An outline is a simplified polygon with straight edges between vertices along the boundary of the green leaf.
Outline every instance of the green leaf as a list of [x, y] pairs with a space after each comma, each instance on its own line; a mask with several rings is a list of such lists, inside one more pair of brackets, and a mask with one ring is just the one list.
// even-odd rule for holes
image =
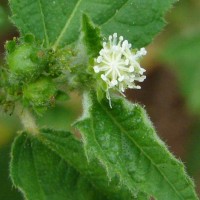
[[[0, 169], [0, 189], [1, 187], [0, 198], [2, 200], [22, 200], [22, 197], [20, 193], [14, 188], [12, 186], [11, 180], [7, 177], [9, 177], [9, 161], [10, 147], [10, 143], [6, 145], [5, 146], [1, 144], [0, 145], [0, 164], [1, 168]], [[2, 141], [2, 137], [0, 140], [1, 141]], [[2, 126], [1, 129], [2, 131]], [[0, 134], [2, 134], [1, 132]]]
[[166, 12], [176, 0], [158, 0], [154, 1], [144, 0], [119, 0], [115, 1], [111, 0], [55, 0], [17, 0], [9, 0], [11, 9], [13, 14], [12, 18], [22, 35], [29, 33], [33, 33], [37, 39], [44, 43], [47, 47], [51, 46], [55, 49], [59, 46], [63, 46], [72, 43], [78, 39], [80, 33], [80, 29], [82, 13], [86, 13], [91, 18], [94, 23], [102, 28], [103, 33], [106, 37], [114, 32], [122, 35], [132, 43], [134, 47], [140, 47], [149, 44], [155, 35], [159, 33], [165, 24], [163, 17]]
[[44, 144], [46, 145], [55, 152], [67, 162], [71, 166], [72, 166], [83, 175], [100, 191], [108, 197], [108, 199], [122, 200], [126, 199], [127, 200], [137, 199], [138, 200], [148, 200], [147, 196], [143, 193], [138, 193], [138, 191], [132, 193], [125, 187], [120, 184], [118, 177], [114, 177], [111, 181], [108, 177], [106, 171], [102, 165], [99, 161], [95, 159], [88, 161], [85, 155], [83, 147], [81, 142], [74, 138], [73, 135], [63, 131], [55, 131], [48, 129], [42, 129], [40, 134], [38, 135], [38, 139]]
[[163, 54], [163, 58], [166, 62], [170, 64], [173, 70], [175, 70], [176, 74], [178, 78], [180, 88], [187, 101], [187, 103], [191, 111], [196, 114], [200, 114], [200, 92], [199, 88], [200, 84], [200, 77], [199, 79], [200, 71], [200, 64], [199, 60], [200, 44], [200, 34], [199, 32], [194, 35], [182, 36], [181, 38], [180, 36], [172, 38], [171, 41], [168, 41], [168, 44]]
[[91, 184], [87, 182], [85, 178], [78, 173], [75, 169], [71, 167], [61, 158], [40, 142], [35, 138], [24, 133], [18, 136], [13, 145], [12, 150], [12, 156], [11, 165], [10, 169], [11, 177], [15, 186], [23, 193], [25, 198], [29, 200], [67, 200], [65, 199], [75, 200], [79, 199], [81, 200], [106, 199], [103, 195], [99, 193], [93, 188]]
[[83, 14], [82, 21], [82, 35], [83, 33], [82, 40], [83, 42], [86, 47], [88, 55], [90, 55], [92, 57], [97, 57], [102, 47], [102, 39], [100, 35], [100, 30], [99, 28], [94, 26], [86, 14]]
[[129, 102], [119, 97], [112, 97], [112, 108], [110, 108], [107, 100], [105, 100], [101, 103], [99, 103], [94, 95], [85, 95], [84, 106], [85, 111], [83, 116], [75, 125], [80, 131], [83, 138], [85, 152], [89, 160], [92, 159], [97, 158], [106, 169], [108, 176], [111, 178], [117, 174], [120, 179], [122, 184], [126, 185], [131, 191], [138, 189], [160, 200], [183, 200], [187, 199], [194, 200], [198, 199], [195, 193], [193, 183], [186, 174], [182, 163], [174, 158], [173, 154], [170, 154], [163, 142], [158, 137], [144, 109], [138, 105]]

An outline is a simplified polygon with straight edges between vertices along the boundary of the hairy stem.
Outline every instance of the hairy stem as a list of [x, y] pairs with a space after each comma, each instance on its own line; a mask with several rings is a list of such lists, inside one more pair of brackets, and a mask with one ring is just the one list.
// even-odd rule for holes
[[31, 113], [28, 109], [24, 108], [20, 105], [18, 104], [16, 107], [16, 112], [21, 121], [22, 124], [24, 128], [27, 132], [33, 134], [31, 135], [35, 135], [39, 134], [39, 131], [37, 126], [35, 122], [35, 120]]

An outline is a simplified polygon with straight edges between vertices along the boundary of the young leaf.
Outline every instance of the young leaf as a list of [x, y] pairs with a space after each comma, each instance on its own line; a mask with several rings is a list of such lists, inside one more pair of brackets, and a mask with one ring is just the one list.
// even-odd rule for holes
[[52, 45], [55, 50], [59, 46], [63, 46], [71, 43], [77, 40], [79, 36], [82, 13], [86, 13], [92, 20], [96, 24], [102, 27], [103, 33], [106, 37], [114, 32], [116, 32], [128, 39], [136, 47], [141, 47], [149, 44], [154, 36], [159, 33], [165, 24], [163, 17], [166, 12], [176, 0], [159, 0], [155, 1], [143, 0], [120, 0], [116, 1], [110, 0], [99, 0], [95, 1], [81, 0], [26, 0], [9, 0], [11, 9], [13, 14], [12, 18], [22, 35], [29, 33], [33, 33], [39, 41], [44, 42], [47, 47]]
[[97, 57], [102, 47], [102, 39], [100, 34], [100, 30], [99, 28], [94, 26], [87, 15], [85, 14], [83, 14], [82, 19], [82, 40], [86, 47], [88, 55], [89, 55], [94, 58], [95, 57]]
[[66, 162], [44, 145], [35, 138], [23, 133], [16, 139], [13, 145], [12, 150], [12, 157], [10, 169], [12, 181], [13, 181], [14, 185], [20, 189], [26, 199], [31, 200], [65, 200], [67, 199], [74, 200], [81, 199], [79, 200], [107, 199], [101, 194], [96, 192], [92, 185], [73, 168], [69, 166]]
[[88, 161], [85, 155], [83, 147], [81, 142], [74, 138], [72, 134], [62, 131], [55, 131], [48, 129], [42, 129], [40, 134], [38, 135], [38, 139], [44, 144], [46, 145], [55, 152], [71, 166], [72, 166], [91, 182], [96, 188], [108, 197], [108, 199], [125, 200], [123, 199], [130, 200], [134, 199], [141, 200], [147, 200], [149, 199], [147, 195], [143, 193], [136, 190], [132, 193], [125, 187], [120, 184], [118, 177], [115, 177], [110, 181], [103, 166], [95, 159]]
[[85, 95], [84, 106], [85, 111], [83, 116], [75, 125], [80, 131], [83, 138], [85, 152], [89, 160], [96, 158], [100, 159], [99, 160], [106, 169], [109, 177], [111, 178], [116, 175], [118, 175], [123, 185], [126, 185], [132, 192], [136, 188], [158, 199], [167, 200], [197, 200], [198, 198], [195, 193], [193, 183], [186, 174], [182, 163], [175, 159], [173, 155], [169, 153], [163, 142], [159, 139], [144, 109], [138, 105], [132, 104], [124, 99], [119, 97], [112, 98], [112, 108], [109, 107], [107, 100], [100, 103], [97, 101], [95, 96], [90, 94], [91, 95]]

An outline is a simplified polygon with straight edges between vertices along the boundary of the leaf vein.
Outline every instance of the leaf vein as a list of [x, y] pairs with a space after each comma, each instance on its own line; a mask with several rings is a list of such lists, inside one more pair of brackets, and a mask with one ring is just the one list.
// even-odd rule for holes
[[52, 49], [53, 48], [55, 51], [58, 46], [60, 42], [60, 41], [64, 35], [66, 31], [74, 16], [77, 11], [78, 8], [82, 0], [78, 0], [71, 14], [65, 24], [65, 25], [61, 31], [60, 34], [57, 39], [53, 45]]
[[[110, 21], [116, 16], [119, 11], [118, 12], [116, 8], [116, 11], [108, 20], [101, 24], [101, 26], [105, 25], [106, 24]], [[129, 1], [130, 0], [126, 0], [121, 6], [119, 9], [120, 10], [125, 6], [126, 6]]]
[[45, 38], [47, 46], [48, 48], [49, 46], [49, 38], [47, 32], [46, 24], [44, 19], [44, 15], [42, 7], [41, 0], [38, 0], [39, 8], [40, 8], [40, 12], [42, 19], [43, 28], [44, 30]]
[[131, 137], [129, 135], [124, 127], [114, 118], [110, 112], [108, 112], [106, 108], [101, 104], [100, 105], [105, 112], [110, 118], [113, 122], [121, 131], [122, 132], [131, 140], [147, 159], [149, 159], [152, 164], [163, 177], [170, 186], [180, 198], [184, 200], [184, 198], [179, 193], [177, 190], [164, 174], [162, 172], [159, 168], [149, 156], [146, 152], [144, 152], [140, 145]]
[[31, 153], [30, 151], [33, 163], [33, 168], [35, 172], [36, 178], [38, 184], [37, 184], [41, 192], [42, 193], [40, 193], [42, 198], [45, 199], [45, 195], [43, 191], [42, 187], [40, 183], [38, 174], [35, 162], [35, 159], [33, 149], [33, 145], [32, 143]]

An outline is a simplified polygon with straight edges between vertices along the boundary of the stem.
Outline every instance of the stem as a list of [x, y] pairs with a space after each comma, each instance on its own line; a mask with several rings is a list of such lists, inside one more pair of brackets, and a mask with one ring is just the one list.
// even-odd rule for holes
[[17, 105], [16, 110], [17, 114], [19, 117], [24, 128], [27, 132], [33, 134], [31, 135], [35, 135], [39, 134], [39, 131], [37, 126], [35, 122], [35, 120], [31, 113], [30, 113], [28, 109], [23, 109], [21, 105]]

